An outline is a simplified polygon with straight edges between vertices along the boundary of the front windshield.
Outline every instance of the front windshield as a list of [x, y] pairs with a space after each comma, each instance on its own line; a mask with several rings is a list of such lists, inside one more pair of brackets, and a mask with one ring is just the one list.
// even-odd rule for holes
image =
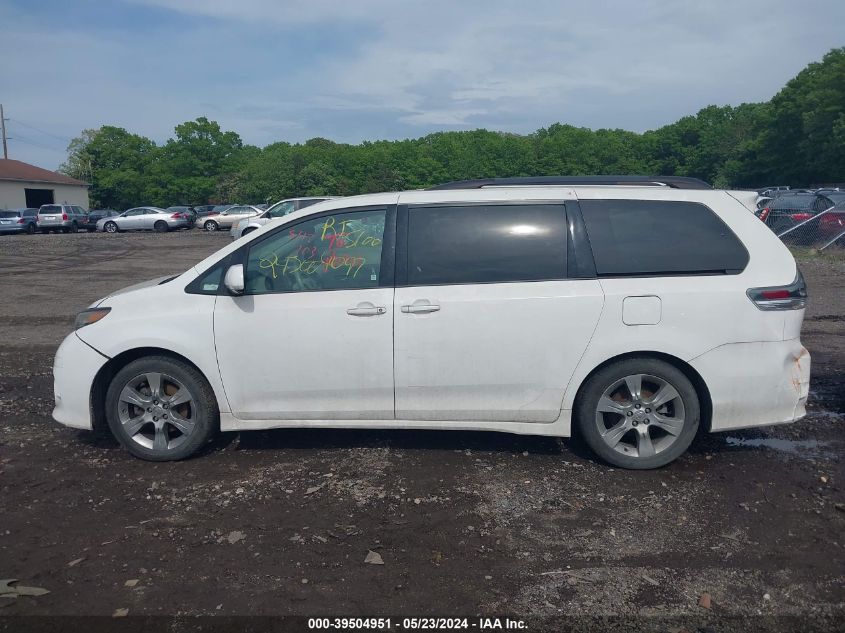
[[277, 203], [271, 207], [264, 213], [264, 217], [269, 218], [275, 218], [282, 217], [293, 212], [295, 209], [295, 204], [291, 201], [282, 201]]

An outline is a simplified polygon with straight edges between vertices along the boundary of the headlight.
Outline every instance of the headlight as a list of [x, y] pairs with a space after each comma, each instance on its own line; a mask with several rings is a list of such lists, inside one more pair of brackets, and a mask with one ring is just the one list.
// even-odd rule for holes
[[77, 315], [75, 322], [75, 330], [94, 323], [102, 319], [110, 312], [111, 308], [95, 308], [93, 309], [88, 309], [81, 312]]

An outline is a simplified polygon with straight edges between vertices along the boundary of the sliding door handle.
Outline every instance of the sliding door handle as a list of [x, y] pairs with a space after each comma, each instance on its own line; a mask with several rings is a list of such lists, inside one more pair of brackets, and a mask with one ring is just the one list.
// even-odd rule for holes
[[428, 313], [435, 312], [440, 310], [440, 305], [431, 304], [425, 303], [427, 304], [419, 304], [405, 305], [401, 306], [401, 313]]

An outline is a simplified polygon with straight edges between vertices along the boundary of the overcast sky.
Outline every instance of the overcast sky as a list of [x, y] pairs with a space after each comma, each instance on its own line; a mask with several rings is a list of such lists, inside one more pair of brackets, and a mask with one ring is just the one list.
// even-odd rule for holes
[[642, 131], [666, 124], [708, 105], [767, 100], [809, 62], [819, 60], [830, 48], [845, 45], [845, 3], [841, 0], [658, 0], [606, 2], [463, 0], [111, 0], [0, 0], [0, 100], [7, 110], [10, 157], [55, 169], [64, 159], [67, 142], [85, 128], [114, 124], [161, 142], [170, 137], [175, 124], [204, 115], [239, 133], [245, 142], [262, 146], [277, 141], [303, 141], [316, 135], [344, 142], [415, 137], [434, 131], [483, 128], [524, 133], [558, 122], [594, 128], [609, 127]]

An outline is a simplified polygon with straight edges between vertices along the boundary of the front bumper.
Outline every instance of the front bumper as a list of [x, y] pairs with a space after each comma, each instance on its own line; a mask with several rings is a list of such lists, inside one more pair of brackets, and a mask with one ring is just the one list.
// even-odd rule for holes
[[780, 341], [727, 344], [714, 349], [690, 361], [690, 365], [701, 375], [709, 389], [712, 402], [711, 431], [718, 431], [791, 422], [805, 417], [810, 375], [810, 355], [798, 338]]
[[56, 421], [66, 426], [82, 429], [92, 429], [92, 422], [90, 406], [91, 389], [96, 375], [109, 359], [86, 344], [73, 332], [66, 337], [56, 352], [53, 369], [55, 406], [52, 415]]

